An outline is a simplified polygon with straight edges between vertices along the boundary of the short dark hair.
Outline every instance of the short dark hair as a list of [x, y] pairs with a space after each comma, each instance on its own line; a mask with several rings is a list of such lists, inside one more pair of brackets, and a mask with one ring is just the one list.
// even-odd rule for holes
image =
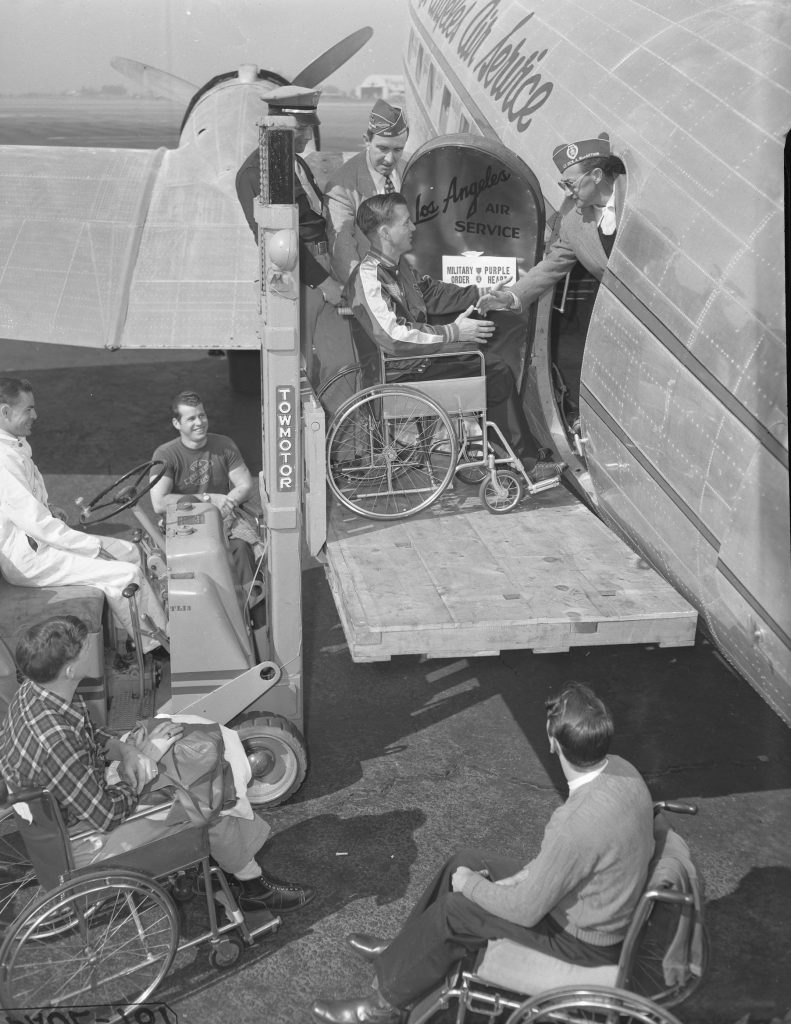
[[400, 206], [409, 207], [405, 198], [399, 191], [385, 194], [377, 194], [363, 201], [358, 209], [356, 216], [356, 223], [361, 232], [370, 240], [374, 240], [377, 231], [380, 226], [392, 223], [396, 209]]
[[79, 656], [88, 634], [88, 627], [81, 619], [71, 615], [63, 615], [49, 618], [27, 630], [18, 641], [15, 653], [15, 659], [19, 670], [25, 677], [43, 685], [55, 679], [67, 664]]
[[178, 393], [173, 399], [171, 405], [172, 417], [180, 419], [179, 406], [183, 405], [195, 407], [199, 405], [203, 405], [203, 401], [199, 395], [193, 391], [185, 390]]
[[583, 168], [583, 173], [588, 173], [597, 168], [601, 169], [605, 177], [611, 180], [620, 174], [625, 174], [626, 170], [625, 166], [620, 158], [616, 156], [611, 155], [609, 156], [591, 157], [585, 158], [579, 161], [579, 165]]
[[601, 762], [608, 753], [615, 728], [610, 712], [589, 686], [575, 681], [570, 681], [559, 695], [546, 701], [548, 734], [557, 741], [570, 764], [577, 768], [589, 768]]
[[33, 387], [29, 380], [24, 378], [6, 377], [0, 377], [0, 404], [15, 405], [19, 398], [22, 392], [32, 393]]

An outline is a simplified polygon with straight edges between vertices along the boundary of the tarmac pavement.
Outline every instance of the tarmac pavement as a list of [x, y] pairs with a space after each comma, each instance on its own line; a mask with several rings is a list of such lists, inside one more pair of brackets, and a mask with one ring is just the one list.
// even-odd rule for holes
[[[266, 849], [266, 868], [279, 876], [311, 882], [319, 892], [312, 905], [285, 918], [282, 927], [224, 973], [209, 968], [205, 946], [180, 955], [160, 994], [184, 1024], [300, 1024], [308, 1021], [313, 997], [364, 994], [371, 974], [344, 946], [344, 935], [357, 929], [391, 936], [440, 860], [458, 846], [482, 846], [529, 859], [537, 850], [546, 819], [563, 797], [561, 772], [547, 750], [543, 701], [569, 679], [587, 680], [613, 709], [617, 731], [614, 750], [641, 769], [655, 797], [697, 802], [700, 814], [673, 821], [690, 844], [705, 879], [712, 962], [703, 986], [675, 1012], [685, 1024], [756, 1024], [784, 1017], [791, 1009], [791, 749], [787, 727], [701, 636], [694, 648], [612, 647], [541, 656], [515, 650], [494, 658], [427, 661], [409, 656], [374, 665], [352, 664], [321, 568], [303, 574], [306, 725], [310, 764], [307, 782], [290, 803], [267, 814], [275, 832]], [[39, 418], [31, 442], [54, 503], [75, 511], [74, 497], [89, 497], [125, 471], [147, 460], [156, 445], [172, 435], [168, 399], [184, 386], [203, 394], [213, 430], [234, 436], [254, 472], [261, 468], [256, 397], [231, 395], [225, 380], [225, 361], [197, 353], [106, 353], [2, 341], [1, 373], [20, 373], [33, 381]], [[95, 528], [99, 533], [125, 533], [133, 522], [129, 514]]]

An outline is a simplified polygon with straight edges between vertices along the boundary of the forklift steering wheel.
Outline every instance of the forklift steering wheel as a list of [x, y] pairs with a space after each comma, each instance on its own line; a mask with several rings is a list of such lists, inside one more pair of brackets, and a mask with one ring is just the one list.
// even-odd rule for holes
[[[141, 464], [116, 480], [87, 503], [81, 498], [76, 498], [76, 503], [81, 509], [79, 516], [80, 523], [84, 525], [102, 522], [134, 505], [151, 490], [164, 474], [166, 466], [160, 459]], [[151, 470], [159, 466], [159, 472], [141, 487], [141, 481], [149, 476]], [[99, 515], [94, 514], [107, 509], [111, 509]]]

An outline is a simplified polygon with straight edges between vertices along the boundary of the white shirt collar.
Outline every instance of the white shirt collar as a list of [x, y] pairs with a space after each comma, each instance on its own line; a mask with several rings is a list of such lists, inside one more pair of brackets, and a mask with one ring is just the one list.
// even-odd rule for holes
[[606, 758], [602, 765], [584, 774], [569, 782], [569, 794], [573, 793], [582, 786], [591, 781], [601, 774], [606, 769], [608, 762]]
[[[378, 193], [384, 193], [385, 189], [385, 176], [373, 168], [369, 154], [366, 150], [366, 160], [368, 169]], [[395, 191], [400, 191], [401, 183], [400, 176], [395, 166], [390, 173], [390, 177], [394, 187]]]
[[597, 226], [604, 228], [602, 225], [609, 224], [612, 230], [606, 233], [612, 234], [616, 228], [615, 193], [613, 191], [606, 204], [602, 207], [598, 209], [598, 219]]
[[11, 434], [1, 428], [0, 429], [0, 441], [2, 441], [9, 445], [9, 447], [20, 448], [27, 451], [27, 455], [31, 453], [30, 447], [26, 440]]

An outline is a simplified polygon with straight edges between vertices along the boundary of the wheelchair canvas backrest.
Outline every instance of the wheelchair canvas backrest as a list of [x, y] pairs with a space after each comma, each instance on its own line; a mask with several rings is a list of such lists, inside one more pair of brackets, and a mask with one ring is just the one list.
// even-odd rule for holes
[[691, 976], [700, 977], [702, 973], [703, 939], [702, 884], [687, 844], [668, 824], [660, 813], [655, 820], [655, 852], [649, 870], [645, 892], [675, 892], [693, 897], [691, 903], [669, 903], [655, 898], [637, 941], [637, 960], [644, 958], [646, 953], [660, 960], [665, 983], [669, 986], [684, 985]]
[[71, 859], [68, 835], [60, 811], [54, 798], [47, 794], [41, 798], [31, 799], [21, 806], [28, 808], [31, 821], [23, 810], [15, 810], [18, 829], [39, 884], [46, 890], [54, 889], [73, 866]]

